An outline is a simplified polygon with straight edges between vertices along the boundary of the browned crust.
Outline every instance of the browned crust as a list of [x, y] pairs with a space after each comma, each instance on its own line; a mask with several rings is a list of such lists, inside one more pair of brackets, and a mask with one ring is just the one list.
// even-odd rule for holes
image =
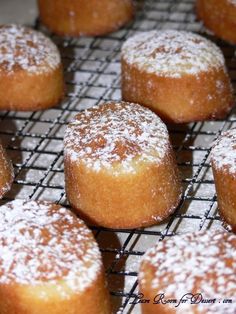
[[154, 289], [150, 288], [150, 284], [152, 280], [155, 276], [155, 268], [151, 265], [149, 264], [147, 265], [143, 263], [141, 266], [140, 271], [145, 272], [146, 285], [141, 285], [139, 282], [139, 288], [140, 294], [143, 294], [143, 298], [151, 300], [149, 301], [151, 302], [141, 304], [142, 312], [142, 314], [176, 314], [176, 311], [166, 304], [153, 304], [153, 300], [154, 300], [156, 295], [160, 293], [164, 293], [164, 291], [152, 290]]
[[0, 180], [0, 197], [1, 199], [4, 195], [6, 193], [9, 191], [14, 179], [14, 172], [12, 164], [0, 142], [0, 167], [1, 171]]
[[221, 168], [223, 169], [219, 169], [215, 166], [213, 160], [212, 162], [212, 166], [214, 178], [216, 189], [218, 204], [220, 214], [223, 220], [232, 227], [232, 229], [236, 234], [236, 193], [235, 195], [236, 187], [236, 173], [230, 173], [226, 167]]
[[236, 44], [236, 6], [226, 0], [197, 0], [196, 8], [198, 17], [204, 22], [205, 26], [215, 33], [216, 35], [225, 40]]
[[[97, 172], [91, 170], [84, 165], [71, 161], [69, 155], [65, 156], [65, 177], [67, 197], [72, 207], [84, 218], [91, 223], [110, 228], [132, 228], [148, 226], [158, 223], [168, 217], [174, 210], [179, 202], [182, 189], [176, 164], [171, 147], [167, 153], [163, 160], [158, 164], [151, 163], [147, 164], [139, 163], [137, 173], [131, 174], [128, 173], [115, 176], [110, 172], [104, 170]], [[160, 217], [159, 221], [154, 218]]]
[[[57, 291], [57, 286], [63, 285], [63, 281], [56, 284], [50, 290], [50, 296], [47, 301], [38, 297], [40, 287], [36, 286], [12, 284], [13, 285], [0, 285], [0, 314], [28, 314], [32, 313], [37, 314], [47, 313], [54, 314], [72, 314], [76, 313], [91, 314], [95, 314], [100, 313], [107, 314], [111, 313], [108, 291], [105, 284], [104, 271], [101, 270], [93, 284], [81, 293], [71, 293], [70, 298], [66, 299], [61, 299], [61, 298]], [[42, 291], [47, 290], [47, 286], [45, 283], [45, 288], [42, 284]]]
[[[197, 75], [184, 75], [180, 78], [165, 77], [139, 70], [136, 66], [128, 64], [123, 58], [122, 61], [122, 98], [127, 101], [139, 103], [150, 108], [158, 114], [165, 121], [177, 123], [185, 123], [189, 122], [223, 118], [229, 111], [233, 105], [233, 95], [229, 77], [225, 72], [223, 68], [218, 70], [214, 70], [207, 72], [202, 72]], [[217, 80], [222, 82], [222, 89], [216, 87]]]
[[115, 31], [132, 19], [134, 15], [134, 8], [132, 0], [92, 0], [88, 1], [84, 0], [67, 0], [60, 2], [53, 0], [38, 0], [38, 5], [40, 14], [40, 18], [45, 25], [52, 31], [60, 35], [80, 36], [85, 35], [93, 36], [106, 34]]
[[157, 294], [161, 293], [165, 293], [165, 291], [162, 291], [162, 287], [159, 289], [154, 290], [151, 286], [151, 283], [153, 279], [156, 275], [155, 276], [156, 271], [155, 267], [151, 264], [144, 261], [140, 264], [140, 268], [139, 273], [141, 272], [144, 274], [145, 280], [145, 284], [142, 284], [140, 280], [139, 283], [139, 293], [143, 295], [145, 299], [149, 299], [150, 301], [149, 303], [145, 303], [141, 304], [142, 312], [142, 314], [176, 314], [176, 311], [166, 304], [153, 304], [153, 302]]
[[14, 73], [4, 73], [4, 70], [0, 74], [0, 110], [32, 111], [43, 110], [55, 106], [63, 98], [65, 86], [64, 88], [63, 72], [61, 64], [60, 66], [53, 70], [49, 69], [48, 72], [42, 73], [30, 73], [26, 71], [21, 69], [13, 72]]

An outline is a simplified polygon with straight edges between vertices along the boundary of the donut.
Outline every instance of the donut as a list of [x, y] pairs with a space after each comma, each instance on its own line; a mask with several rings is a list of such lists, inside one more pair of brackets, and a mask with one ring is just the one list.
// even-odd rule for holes
[[64, 145], [64, 157], [65, 183], [67, 198], [71, 206], [88, 222], [110, 228], [131, 228], [147, 226], [161, 222], [171, 214], [179, 203], [182, 189], [180, 183], [178, 170], [169, 138], [167, 129], [163, 122], [150, 110], [137, 104], [122, 102], [107, 102], [78, 114], [68, 126], [65, 132]]
[[148, 250], [142, 258], [138, 275], [140, 292], [136, 299], [136, 303], [143, 301], [142, 306], [142, 314], [172, 314], [176, 313], [180, 314], [221, 314], [223, 313], [232, 314], [236, 313], [236, 267], [235, 258], [236, 236], [220, 230], [209, 230], [188, 234], [184, 234], [167, 238]]
[[0, 110], [31, 111], [35, 111], [49, 108], [57, 104], [64, 94], [64, 87], [62, 67], [61, 61], [58, 49], [52, 41], [41, 33], [26, 27], [18, 25], [10, 24], [0, 26]]
[[235, 193], [236, 187], [236, 129], [232, 129], [225, 132], [214, 142], [211, 154], [211, 161], [213, 173], [216, 189], [217, 196], [219, 209], [221, 216], [225, 222], [230, 225], [235, 233], [236, 231], [236, 197]]
[[0, 199], [10, 190], [14, 177], [14, 172], [12, 164], [7, 155], [4, 148], [2, 146], [0, 141]]
[[65, 208], [46, 202], [16, 200], [0, 207], [0, 217], [1, 221], [0, 236], [0, 314], [41, 314], [45, 313], [56, 314], [72, 314], [77, 313], [110, 314], [109, 298], [106, 286], [100, 252], [91, 232], [82, 221]]
[[177, 123], [184, 123], [209, 119], [223, 118], [228, 112], [233, 104], [233, 95], [229, 77], [225, 65], [225, 61], [221, 51], [214, 43], [198, 35], [189, 32], [172, 30], [164, 30], [162, 31], [153, 31], [140, 33], [130, 38], [123, 44], [121, 53], [122, 73], [122, 96], [125, 101], [135, 102], [148, 107], [154, 111], [163, 119], [168, 122]]
[[198, 17], [202, 20], [206, 27], [212, 31], [216, 35], [222, 39], [235, 44], [236, 42], [236, 0], [197, 0], [197, 5], [196, 5]]
[[38, 0], [38, 5], [40, 16], [40, 21], [52, 31], [60, 35], [80, 36], [85, 35], [93, 36], [106, 34], [116, 30], [131, 20], [134, 14], [134, 9], [132, 0], [92, 0], [88, 1], [84, 0], [65, 0], [61, 1], [53, 0]]

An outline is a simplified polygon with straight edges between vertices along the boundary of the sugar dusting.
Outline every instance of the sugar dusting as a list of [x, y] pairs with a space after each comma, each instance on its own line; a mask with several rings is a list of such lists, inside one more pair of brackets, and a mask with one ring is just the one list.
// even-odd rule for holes
[[215, 142], [213, 146], [213, 148], [211, 152], [211, 158], [212, 162], [217, 169], [226, 169], [231, 173], [235, 173], [236, 171], [236, 129], [231, 129], [231, 130], [224, 132]]
[[[236, 310], [236, 246], [236, 236], [228, 233], [217, 230], [213, 231], [210, 230], [205, 232], [184, 234], [166, 239], [147, 251], [142, 260], [142, 269], [139, 275], [139, 281], [143, 287], [146, 283], [145, 271], [146, 267], [152, 267], [154, 271], [154, 276], [151, 280], [151, 288], [160, 293], [164, 292], [167, 298], [172, 298], [179, 299], [187, 293], [201, 293], [204, 299], [215, 299], [218, 301], [213, 304], [200, 303], [197, 305], [199, 312], [206, 312], [210, 314], [217, 313], [235, 314]], [[176, 308], [177, 313], [196, 313], [196, 308], [191, 304], [183, 304]], [[231, 299], [233, 303], [222, 303], [223, 298]]]
[[65, 156], [76, 162], [84, 162], [90, 168], [98, 172], [102, 168], [110, 169], [113, 166], [119, 164], [124, 172], [133, 172], [135, 163], [141, 160], [143, 161], [159, 163], [165, 157], [169, 144], [169, 138], [167, 128], [157, 115], [156, 115], [148, 109], [136, 104], [132, 104], [123, 102], [119, 103], [115, 103], [111, 102], [86, 110], [78, 115], [69, 125], [65, 133]]
[[122, 57], [128, 64], [135, 65], [139, 69], [151, 73], [156, 73], [161, 76], [166, 76], [178, 78], [185, 74], [195, 75], [201, 72], [206, 72], [213, 69], [221, 68], [225, 69], [225, 63], [223, 55], [220, 49], [215, 44], [199, 35], [184, 31], [167, 30], [163, 31], [152, 31], [140, 33], [128, 39], [124, 44], [122, 48]]
[[60, 55], [58, 50], [55, 44], [48, 38], [41, 33], [26, 27], [18, 25], [11, 24], [0, 26], [0, 72], [3, 71], [9, 74], [20, 69], [24, 70], [30, 73], [35, 74], [47, 72], [59, 66], [60, 62]]
[[[96, 278], [98, 273], [101, 269], [101, 256], [97, 245], [93, 238], [89, 229], [67, 209], [44, 202], [43, 202], [16, 200], [12, 202], [0, 207], [0, 284], [10, 284], [15, 282], [20, 284], [39, 285], [55, 284], [58, 292], [65, 293], [59, 284], [57, 286], [57, 280], [64, 280], [66, 285], [71, 289], [77, 291], [82, 291], [92, 283]], [[42, 293], [42, 298], [47, 296]]]

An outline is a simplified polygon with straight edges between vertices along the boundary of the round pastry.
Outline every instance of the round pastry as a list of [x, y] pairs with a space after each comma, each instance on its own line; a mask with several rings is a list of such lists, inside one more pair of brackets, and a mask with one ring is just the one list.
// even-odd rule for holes
[[197, 0], [197, 5], [196, 5], [198, 17], [202, 20], [207, 28], [208, 28], [218, 36], [223, 39], [232, 43], [236, 43], [236, 0]]
[[112, 228], [131, 228], [151, 225], [166, 219], [174, 210], [179, 202], [181, 194], [181, 187], [175, 159], [169, 139], [167, 128], [159, 118], [148, 109], [136, 104], [110, 102], [79, 113], [69, 125], [65, 133], [65, 150], [64, 155], [66, 191], [68, 199], [72, 207], [78, 211], [82, 217], [94, 224]]
[[132, 0], [92, 0], [88, 1], [84, 0], [66, 0], [62, 1], [52, 0], [38, 0], [38, 4], [41, 20], [49, 29], [58, 34], [63, 35], [79, 36], [84, 35], [102, 35], [116, 30], [133, 18], [134, 10]]
[[166, 314], [170, 313], [189, 314], [221, 314], [223, 313], [232, 314], [236, 313], [236, 265], [235, 258], [236, 236], [219, 230], [215, 231], [208, 230], [204, 232], [199, 232], [191, 234], [185, 234], [164, 239], [155, 246], [147, 251], [142, 259], [138, 277], [139, 277], [139, 298], [151, 301], [142, 304], [142, 314]]
[[64, 94], [64, 88], [62, 67], [59, 52], [57, 48], [52, 41], [41, 33], [20, 25], [2, 25], [0, 28], [0, 110], [34, 111], [48, 108], [57, 104]]
[[224, 58], [219, 48], [213, 43], [199, 35], [183, 31], [167, 30], [163, 31], [151, 31], [138, 34], [128, 39], [124, 44], [122, 48], [122, 95], [124, 100], [139, 103], [152, 109], [162, 118], [167, 121], [177, 123], [205, 120], [210, 118], [214, 119], [224, 117], [233, 105], [233, 95], [229, 77], [226, 70]]
[[224, 221], [231, 226], [235, 233], [236, 231], [236, 193], [235, 195], [236, 187], [236, 129], [233, 129], [223, 133], [216, 141], [213, 146], [211, 154], [211, 160], [213, 172], [217, 195], [220, 213]]
[[109, 298], [105, 282], [100, 252], [91, 232], [82, 221], [78, 219], [68, 210], [59, 206], [45, 202], [16, 200], [0, 207], [0, 218], [1, 222], [0, 235], [0, 312], [10, 314], [40, 314], [44, 313], [57, 314], [91, 313], [96, 314], [110, 314]]
[[14, 177], [14, 172], [13, 167], [11, 162], [7, 156], [5, 151], [0, 142], [0, 198], [2, 198], [4, 194], [8, 192], [9, 191], [13, 181]]

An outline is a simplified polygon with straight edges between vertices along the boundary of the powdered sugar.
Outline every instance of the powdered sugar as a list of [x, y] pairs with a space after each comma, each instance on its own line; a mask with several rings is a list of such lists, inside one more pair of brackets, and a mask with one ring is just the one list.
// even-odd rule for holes
[[201, 72], [206, 72], [212, 70], [212, 69], [225, 68], [225, 63], [223, 55], [220, 49], [212, 42], [196, 34], [184, 31], [168, 30], [163, 31], [153, 31], [140, 33], [128, 39], [124, 44], [122, 48], [122, 57], [124, 61], [139, 68], [141, 70], [151, 73], [155, 73], [161, 76], [178, 77], [187, 74], [195, 75]]
[[122, 102], [120, 103], [107, 103], [87, 110], [79, 114], [69, 125], [65, 133], [65, 156], [76, 162], [83, 162], [97, 172], [102, 168], [108, 169], [119, 164], [124, 172], [135, 171], [135, 162], [141, 161], [154, 162], [160, 162], [164, 157], [169, 146], [169, 138], [166, 126], [157, 116], [148, 109], [142, 107], [139, 105]]
[[2, 70], [3, 71], [9, 74], [20, 69], [22, 69], [30, 73], [43, 73], [58, 67], [61, 61], [59, 52], [57, 48], [53, 42], [48, 38], [41, 33], [33, 30], [29, 28], [23, 26], [11, 24], [12, 25], [6, 25], [0, 26], [0, 74]]
[[[71, 289], [77, 291], [82, 291], [92, 283], [96, 278], [101, 268], [101, 256], [97, 245], [91, 234], [90, 230], [68, 210], [64, 208], [44, 202], [36, 202], [34, 201], [26, 202], [22, 200], [17, 200], [0, 207], [0, 284], [9, 284], [14, 283], [34, 285], [41, 284], [57, 284], [57, 280], [64, 280], [66, 285]], [[65, 292], [62, 288], [62, 297], [66, 297]]]
[[213, 146], [212, 153], [211, 151], [211, 156], [212, 162], [216, 168], [220, 169], [224, 168], [231, 173], [235, 173], [236, 171], [236, 129], [232, 129], [228, 131], [223, 133], [216, 141]]
[[[150, 289], [159, 293], [165, 293], [165, 297], [179, 299], [187, 293], [201, 293], [204, 299], [215, 299], [218, 301], [213, 304], [207, 304], [201, 303], [197, 304], [199, 313], [221, 313], [234, 314], [236, 311], [236, 280], [235, 276], [236, 272], [236, 236], [223, 231], [208, 231], [197, 233], [180, 235], [166, 239], [147, 251], [142, 260], [142, 270], [139, 275], [140, 284], [144, 287], [148, 283], [145, 271], [149, 266], [153, 268], [154, 274], [150, 284]], [[195, 313], [196, 309], [192, 304], [181, 304], [176, 310], [177, 313]], [[231, 299], [233, 303], [223, 303], [224, 298]]]

